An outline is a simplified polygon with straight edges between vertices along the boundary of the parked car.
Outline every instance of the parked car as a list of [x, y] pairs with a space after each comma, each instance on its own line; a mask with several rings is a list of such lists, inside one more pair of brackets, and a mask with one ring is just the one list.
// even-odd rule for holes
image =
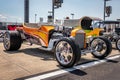
[[22, 24], [20, 23], [8, 22], [0, 22], [0, 41], [3, 41], [3, 37], [5, 32], [7, 31], [5, 30], [11, 30], [9, 31], [13, 30], [12, 31], [16, 30], [17, 27], [22, 27]]
[[117, 49], [120, 50], [120, 22], [118, 21], [99, 21], [101, 22], [96, 22], [94, 25], [94, 29], [95, 27], [98, 28], [104, 29], [101, 33], [101, 35], [107, 38], [111, 41], [112, 44], [115, 44]]
[[16, 30], [17, 27], [22, 27], [22, 25], [7, 25], [8, 30], [13, 30], [11, 31]]
[[3, 40], [3, 35], [6, 31], [6, 23], [0, 22], [0, 42], [4, 41]]

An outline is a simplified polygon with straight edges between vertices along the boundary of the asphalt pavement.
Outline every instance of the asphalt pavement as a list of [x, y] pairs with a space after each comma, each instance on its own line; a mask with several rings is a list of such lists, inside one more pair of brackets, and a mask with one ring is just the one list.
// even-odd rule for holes
[[[68, 69], [68, 71], [59, 65], [56, 61], [54, 57], [54, 54], [50, 52], [41, 50], [40, 47], [40, 46], [35, 45], [31, 46], [27, 43], [22, 44], [22, 47], [17, 51], [5, 51], [5, 50], [2, 43], [0, 43], [0, 80], [25, 80], [42, 75], [49, 74], [47, 73], [52, 73], [58, 71], [61, 73], [62, 70], [63, 72], [63, 73], [58, 75], [54, 75], [53, 73], [53, 76], [48, 78], [49, 77], [44, 78], [44, 80], [119, 80], [120, 78], [119, 76], [120, 72], [120, 68], [119, 70], [120, 64], [119, 62], [120, 60], [119, 58], [114, 60], [110, 60], [101, 64], [89, 67], [90, 68], [80, 69], [82, 68], [74, 69], [75, 70]], [[91, 54], [87, 54], [87, 55], [82, 56], [81, 60], [79, 62], [78, 66], [81, 65], [92, 62], [97, 60], [99, 59], [94, 58]], [[114, 49], [109, 57], [112, 56], [119, 55], [119, 51]], [[40, 80], [39, 78], [38, 80]]]
[[113, 60], [109, 60], [108, 62], [98, 65], [97, 65], [93, 67], [88, 68], [83, 70], [77, 69], [71, 72], [69, 72], [65, 74], [63, 74], [56, 76], [45, 79], [43, 80], [120, 80], [120, 58]]

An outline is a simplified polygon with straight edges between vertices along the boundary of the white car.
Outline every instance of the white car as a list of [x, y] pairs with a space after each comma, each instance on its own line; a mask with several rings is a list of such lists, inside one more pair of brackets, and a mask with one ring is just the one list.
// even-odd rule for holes
[[0, 23], [0, 42], [3, 41], [3, 34], [5, 33], [6, 29], [6, 25], [4, 24], [3, 26], [3, 23]]
[[1, 30], [0, 28], [0, 42], [4, 41], [3, 40], [3, 36], [6, 31], [7, 30]]

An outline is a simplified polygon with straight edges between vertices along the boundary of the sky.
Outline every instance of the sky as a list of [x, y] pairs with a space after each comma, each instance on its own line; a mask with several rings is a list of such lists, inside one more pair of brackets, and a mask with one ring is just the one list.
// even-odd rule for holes
[[[55, 19], [65, 19], [63, 18], [68, 17], [72, 18], [71, 13], [74, 13], [75, 14], [74, 17], [76, 19], [80, 18], [84, 16], [98, 17], [103, 19], [103, 7], [104, 3], [102, 2], [105, 0], [64, 0], [64, 2], [60, 8], [56, 9], [55, 10]], [[24, 20], [24, 0], [0, 0], [0, 21], [19, 22], [23, 22]], [[38, 22], [40, 17], [42, 17], [44, 21], [44, 23], [47, 19], [47, 16], [50, 14], [47, 12], [52, 10], [52, 0], [30, 0], [30, 22], [35, 22], [35, 14], [37, 14], [37, 22]], [[110, 0], [112, 1], [108, 1], [107, 3], [108, 7], [110, 4], [112, 7], [112, 13], [110, 17], [105, 19], [109, 20], [113, 20], [120, 19], [120, 0]]]

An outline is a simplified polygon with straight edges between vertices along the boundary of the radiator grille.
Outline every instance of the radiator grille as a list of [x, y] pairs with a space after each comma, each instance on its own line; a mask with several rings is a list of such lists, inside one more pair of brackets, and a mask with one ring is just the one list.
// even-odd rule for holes
[[81, 48], [84, 48], [85, 44], [85, 33], [76, 33], [75, 39], [75, 43], [79, 45], [78, 46]]

